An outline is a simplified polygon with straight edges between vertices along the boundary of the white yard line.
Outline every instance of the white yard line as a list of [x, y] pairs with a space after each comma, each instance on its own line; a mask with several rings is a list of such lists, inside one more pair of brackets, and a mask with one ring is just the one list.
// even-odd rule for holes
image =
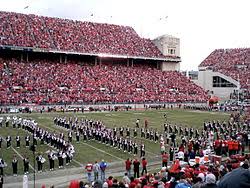
[[81, 167], [83, 167], [83, 164], [78, 161], [74, 159], [71, 160], [73, 161], [79, 165]]
[[[12, 145], [11, 148], [23, 161], [24, 158], [15, 148], [14, 149]], [[31, 164], [29, 162], [29, 167], [34, 171], [35, 170]], [[5, 142], [7, 142], [5, 138], [4, 138], [0, 135]]]
[[124, 161], [124, 159], [118, 157], [109, 153], [108, 153], [105, 151], [95, 147], [86, 143], [82, 143], [82, 142], [80, 143], [88, 146], [94, 149], [106, 154], [111, 156], [122, 161]]

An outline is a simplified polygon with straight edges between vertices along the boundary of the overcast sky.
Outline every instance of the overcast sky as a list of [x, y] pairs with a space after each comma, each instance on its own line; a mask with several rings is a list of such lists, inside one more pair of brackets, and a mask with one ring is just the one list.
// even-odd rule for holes
[[41, 15], [74, 19], [86, 21], [101, 22], [111, 23], [132, 26], [137, 32], [141, 36], [152, 39], [163, 34], [169, 34], [180, 38], [181, 42], [181, 58], [182, 56], [181, 70], [196, 70], [201, 61], [209, 55], [214, 49], [221, 48], [231, 48], [250, 47], [250, 0], [0, 0], [0, 10], [7, 11], [11, 11], [25, 13], [31, 13]]

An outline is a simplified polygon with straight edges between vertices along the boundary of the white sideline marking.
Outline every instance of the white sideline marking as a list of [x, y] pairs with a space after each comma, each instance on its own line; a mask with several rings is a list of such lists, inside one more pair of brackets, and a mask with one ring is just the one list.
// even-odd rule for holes
[[[14, 148], [13, 147], [12, 145], [11, 148], [22, 160], [24, 159], [20, 153]], [[35, 170], [31, 164], [29, 162], [29, 167], [34, 171]], [[7, 143], [6, 139], [4, 138], [0, 135], [5, 142]]]

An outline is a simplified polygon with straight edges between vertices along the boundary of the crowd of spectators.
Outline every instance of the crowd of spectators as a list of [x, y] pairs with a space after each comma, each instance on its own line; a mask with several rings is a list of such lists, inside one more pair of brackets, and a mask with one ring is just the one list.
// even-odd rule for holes
[[207, 67], [215, 71], [221, 72], [221, 73], [233, 78], [233, 79], [238, 80], [239, 78], [240, 83], [240, 87], [243, 89], [250, 89], [250, 76], [249, 72], [250, 66], [250, 48], [239, 48], [237, 49], [218, 49], [213, 51], [200, 65], [200, 67]]
[[1, 104], [16, 104], [29, 102], [39, 104], [61, 104], [79, 103], [83, 102], [88, 103], [110, 102], [123, 103], [128, 102], [132, 103], [149, 102], [207, 102], [207, 94], [202, 88], [196, 85], [187, 78], [178, 72], [174, 71], [169, 71], [163, 72], [155, 68], [143, 64], [139, 64], [128, 67], [126, 65], [109, 63], [98, 66], [86, 64], [80, 64], [71, 60], [67, 63], [60, 63], [49, 60], [36, 60], [28, 62], [21, 62], [14, 58], [12, 59], [0, 59], [1, 71], [0, 75], [1, 79], [0, 86]]
[[0, 12], [0, 45], [19, 46], [58, 50], [80, 52], [85, 53], [121, 55], [134, 56], [164, 58], [164, 57], [157, 47], [153, 43], [151, 40], [142, 38], [138, 35], [132, 27], [126, 26], [107, 24], [86, 22], [64, 19], [45, 17], [33, 15], [27, 15], [18, 13]]
[[176, 161], [169, 170], [164, 166], [159, 172], [153, 173], [147, 173], [138, 178], [130, 177], [126, 172], [120, 181], [112, 176], [109, 176], [106, 181], [95, 181], [91, 184], [85, 183], [82, 181], [74, 180], [70, 182], [69, 188], [91, 188], [89, 187], [98, 188], [247, 188], [250, 186], [249, 175], [250, 175], [249, 168], [249, 164], [248, 160], [243, 161], [245, 162], [241, 162], [241, 166], [234, 169], [228, 168], [226, 164], [221, 164], [217, 163], [214, 165], [207, 166], [203, 165], [198, 165], [182, 167], [178, 164], [180, 162]]

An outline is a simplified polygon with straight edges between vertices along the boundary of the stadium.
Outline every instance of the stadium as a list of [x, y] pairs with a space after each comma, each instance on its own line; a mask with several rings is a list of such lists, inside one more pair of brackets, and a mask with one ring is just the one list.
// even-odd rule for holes
[[[193, 79], [180, 72], [181, 55], [180, 39], [170, 35], [162, 35], [154, 39], [143, 38], [130, 26], [74, 20], [11, 12], [0, 11], [0, 178], [0, 187], [97, 187], [130, 187], [198, 187], [211, 186], [223, 188], [233, 184], [229, 180], [242, 175], [242, 179], [232, 187], [249, 187], [250, 129], [250, 48], [216, 49], [200, 63], [197, 78]], [[234, 100], [237, 104], [229, 103], [218, 104], [218, 101]]]

